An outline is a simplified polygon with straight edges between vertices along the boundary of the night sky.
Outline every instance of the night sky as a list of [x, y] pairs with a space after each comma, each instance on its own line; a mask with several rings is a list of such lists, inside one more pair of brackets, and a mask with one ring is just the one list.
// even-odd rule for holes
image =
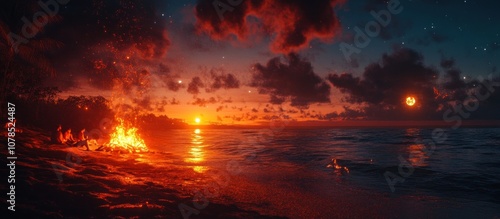
[[[405, 0], [397, 1], [364, 0], [354, 1], [319, 0], [315, 1], [295, 0], [283, 1], [261, 0], [245, 1], [207, 0], [191, 1], [73, 0], [60, 7], [58, 12], [32, 40], [49, 39], [60, 42], [61, 46], [48, 54], [57, 74], [45, 84], [58, 86], [62, 90], [61, 97], [72, 95], [103, 95], [122, 108], [154, 113], [184, 119], [191, 124], [194, 117], [201, 117], [204, 123], [241, 124], [254, 124], [280, 117], [298, 121], [367, 120], [442, 120], [446, 111], [464, 102], [473, 105], [477, 98], [470, 98], [470, 94], [491, 92], [479, 82], [480, 77], [499, 82], [500, 37], [498, 1]], [[499, 92], [494, 92], [479, 103], [468, 119], [499, 119], [500, 97]], [[16, 2], [2, 10], [4, 23], [15, 33], [20, 33], [22, 15], [31, 18], [41, 7], [32, 1], [30, 9], [21, 14], [6, 13]], [[358, 28], [366, 34], [366, 24], [377, 24], [371, 31], [361, 47], [356, 45]], [[372, 14], [387, 12], [391, 15], [385, 26], [380, 25]], [[415, 106], [406, 106], [405, 99], [408, 95], [416, 98]], [[356, 52], [346, 57], [344, 48], [355, 48]], [[214, 2], [220, 2], [218, 11], [214, 6]], [[391, 7], [399, 13], [388, 12]]]

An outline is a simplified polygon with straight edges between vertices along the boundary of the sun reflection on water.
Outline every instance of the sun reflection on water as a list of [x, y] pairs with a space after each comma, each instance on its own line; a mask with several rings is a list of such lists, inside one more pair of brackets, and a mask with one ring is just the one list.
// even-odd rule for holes
[[208, 170], [209, 169], [205, 166], [198, 165], [205, 160], [204, 143], [204, 139], [202, 135], [200, 134], [202, 133], [200, 129], [195, 129], [191, 135], [191, 143], [188, 154], [190, 154], [186, 157], [184, 161], [188, 163], [199, 164], [195, 166], [192, 167], [195, 172], [202, 173]]
[[[408, 145], [407, 149], [406, 149], [409, 154], [408, 160], [412, 166], [426, 166], [427, 164], [426, 159], [428, 159], [429, 158], [425, 152], [426, 148], [425, 145], [416, 143], [417, 144], [412, 144]], [[413, 142], [414, 141], [418, 142], [421, 138], [421, 130], [417, 128], [410, 128], [405, 131], [406, 136], [413, 138]]]
[[411, 146], [410, 144], [407, 150], [409, 151], [409, 160], [412, 166], [426, 166], [427, 164], [426, 160], [429, 158], [425, 152], [425, 146], [422, 144], [412, 144]]

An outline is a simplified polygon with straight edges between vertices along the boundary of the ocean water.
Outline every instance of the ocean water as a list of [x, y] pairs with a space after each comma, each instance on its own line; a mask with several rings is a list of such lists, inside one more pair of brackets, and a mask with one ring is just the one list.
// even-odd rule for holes
[[[304, 212], [310, 211], [319, 216], [323, 210], [306, 207], [309, 197], [319, 200], [337, 202], [341, 201], [351, 208], [359, 208], [358, 205], [371, 204], [380, 201], [397, 206], [399, 210], [392, 208], [385, 208], [381, 202], [378, 207], [369, 207], [367, 211], [377, 213], [383, 212], [382, 217], [389, 215], [404, 216], [449, 215], [450, 212], [458, 212], [455, 216], [466, 217], [481, 214], [486, 217], [496, 218], [500, 216], [500, 129], [488, 128], [463, 128], [455, 130], [444, 130], [446, 137], [444, 142], [438, 143], [433, 147], [428, 143], [432, 138], [433, 129], [352, 129], [328, 128], [298, 129], [288, 128], [275, 130], [267, 128], [257, 129], [200, 129], [157, 131], [145, 136], [151, 151], [163, 152], [179, 158], [176, 162], [182, 163], [201, 175], [226, 175], [224, 180], [214, 177], [218, 192], [213, 199], [231, 204], [236, 203], [258, 211], [280, 215], [289, 208]], [[368, 203], [358, 200], [368, 197], [379, 197]], [[418, 214], [409, 212], [416, 206], [421, 210]], [[294, 217], [301, 218], [301, 214], [290, 214]], [[276, 196], [263, 201], [262, 197]], [[334, 158], [338, 169], [331, 163]], [[406, 205], [409, 210], [401, 210]], [[254, 188], [246, 192], [245, 188]], [[392, 189], [389, 182], [394, 183]], [[356, 197], [350, 201], [349, 197]]]
[[[46, 144], [48, 137], [36, 131], [28, 131], [18, 138], [24, 145], [17, 149], [20, 159], [16, 171], [16, 192], [19, 211], [26, 218], [200, 218], [396, 218], [500, 218], [500, 129], [466, 128], [455, 130], [444, 130], [447, 138], [431, 147], [430, 143], [435, 129], [364, 129], [294, 128], [274, 129], [267, 128], [245, 129], [194, 129], [158, 130], [141, 134], [151, 151], [144, 153], [126, 153], [87, 151], [82, 148]], [[183, 216], [179, 206], [197, 213]], [[98, 145], [91, 145], [92, 150]]]

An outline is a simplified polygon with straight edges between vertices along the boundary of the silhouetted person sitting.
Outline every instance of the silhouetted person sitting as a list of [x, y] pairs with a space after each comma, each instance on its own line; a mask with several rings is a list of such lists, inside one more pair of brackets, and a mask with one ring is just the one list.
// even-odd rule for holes
[[71, 132], [71, 129], [70, 128], [66, 130], [64, 134], [64, 142], [69, 145], [74, 145], [76, 141], [75, 140]]
[[87, 150], [89, 150], [88, 141], [88, 136], [85, 135], [85, 128], [81, 130], [78, 135], [76, 140], [78, 141], [73, 145], [76, 146], [85, 146]]
[[57, 144], [64, 144], [66, 142], [64, 136], [62, 132], [62, 126], [60, 125], [58, 125], [57, 129], [53, 132], [51, 138], [51, 142]]

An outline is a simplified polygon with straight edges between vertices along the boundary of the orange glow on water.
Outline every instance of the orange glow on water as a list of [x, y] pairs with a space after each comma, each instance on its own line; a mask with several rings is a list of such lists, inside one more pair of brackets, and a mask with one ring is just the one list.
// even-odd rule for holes
[[417, 166], [417, 167], [426, 165], [426, 159], [428, 159], [428, 155], [425, 153], [426, 149], [425, 145], [421, 144], [413, 144], [408, 146], [409, 157], [408, 160], [412, 166]]
[[128, 127], [124, 125], [123, 119], [117, 119], [121, 123], [114, 128], [114, 132], [110, 136], [110, 140], [107, 146], [110, 147], [111, 151], [118, 150], [123, 150], [127, 151], [131, 153], [136, 152], [147, 152], [148, 149], [143, 139], [137, 134], [138, 129], [134, 127]]
[[202, 173], [209, 169], [205, 166], [201, 166], [200, 163], [201, 163], [205, 160], [204, 141], [203, 137], [199, 134], [201, 134], [201, 129], [197, 129], [193, 131], [191, 142], [191, 146], [189, 149], [188, 156], [183, 160], [188, 163], [198, 164], [197, 165], [192, 167], [195, 172]]

